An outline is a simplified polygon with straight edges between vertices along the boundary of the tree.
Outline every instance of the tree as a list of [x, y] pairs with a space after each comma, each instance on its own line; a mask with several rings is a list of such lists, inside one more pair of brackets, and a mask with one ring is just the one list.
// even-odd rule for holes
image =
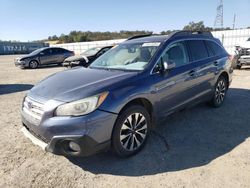
[[53, 35], [51, 39], [52, 40], [54, 41], [60, 39], [55, 35]]
[[214, 29], [210, 27], [205, 27], [204, 23], [205, 22], [201, 21], [196, 23], [194, 22], [190, 22], [188, 25], [184, 26], [183, 30], [192, 31], [211, 31]]
[[164, 35], [168, 35], [174, 32], [181, 31], [179, 30], [166, 30], [168, 31], [163, 31], [159, 34]]
[[132, 36], [139, 35], [152, 34], [152, 32], [148, 31], [128, 31], [122, 30], [124, 31], [116, 32], [98, 32], [84, 31], [86, 32], [78, 31], [72, 31], [67, 35], [63, 34], [59, 37], [58, 37], [55, 35], [51, 37], [50, 35], [48, 38], [48, 40], [59, 40], [60, 43], [80, 42], [92, 41], [107, 40], [115, 39], [128, 38]]

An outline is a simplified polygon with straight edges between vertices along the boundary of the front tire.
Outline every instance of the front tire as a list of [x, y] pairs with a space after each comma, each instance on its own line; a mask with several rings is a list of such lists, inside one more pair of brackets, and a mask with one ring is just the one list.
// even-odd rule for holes
[[150, 130], [151, 124], [150, 116], [146, 109], [143, 107], [139, 105], [133, 105], [131, 106], [130, 106], [126, 109], [119, 115], [114, 127], [111, 143], [112, 143], [112, 148], [116, 155], [120, 156], [121, 157], [128, 157], [137, 153], [143, 148], [145, 144]]
[[236, 69], [241, 69], [242, 65], [238, 64], [236, 65]]
[[223, 103], [225, 99], [228, 88], [228, 85], [226, 80], [225, 77], [221, 76], [220, 76], [215, 85], [214, 94], [212, 100], [211, 99], [210, 103], [213, 107], [217, 108], [221, 106], [222, 106]]
[[34, 69], [36, 69], [38, 66], [38, 62], [35, 60], [31, 60], [29, 63], [29, 68]]

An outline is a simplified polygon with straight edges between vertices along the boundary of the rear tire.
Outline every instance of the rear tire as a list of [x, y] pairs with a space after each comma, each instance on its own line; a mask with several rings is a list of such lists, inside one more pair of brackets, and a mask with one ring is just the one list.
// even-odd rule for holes
[[38, 66], [39, 65], [37, 61], [35, 60], [31, 60], [29, 63], [29, 68], [34, 69], [36, 69]]
[[222, 106], [223, 103], [225, 99], [228, 88], [228, 85], [226, 80], [224, 76], [220, 76], [217, 81], [215, 85], [213, 97], [211, 101], [210, 100], [210, 104], [214, 107], [217, 108], [221, 106]]
[[143, 148], [145, 144], [150, 130], [151, 124], [150, 116], [146, 109], [143, 107], [139, 105], [133, 105], [131, 106], [130, 106], [121, 113], [118, 117], [113, 130], [111, 142], [112, 144], [112, 148], [116, 155], [120, 156], [121, 157], [128, 157], [137, 153]]

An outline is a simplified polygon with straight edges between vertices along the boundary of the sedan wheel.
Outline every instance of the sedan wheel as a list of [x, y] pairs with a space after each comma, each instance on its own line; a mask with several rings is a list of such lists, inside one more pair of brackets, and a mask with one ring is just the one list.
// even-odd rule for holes
[[34, 60], [32, 60], [31, 62], [30, 60], [29, 67], [29, 68], [34, 69], [36, 69], [38, 66], [38, 62]]
[[112, 136], [112, 147], [115, 153], [119, 156], [123, 157], [127, 157], [135, 154], [141, 150], [139, 149], [142, 149], [146, 142], [151, 125], [150, 116], [146, 109], [143, 107], [138, 105], [134, 105], [129, 107], [121, 113], [118, 117], [115, 125], [114, 128]]

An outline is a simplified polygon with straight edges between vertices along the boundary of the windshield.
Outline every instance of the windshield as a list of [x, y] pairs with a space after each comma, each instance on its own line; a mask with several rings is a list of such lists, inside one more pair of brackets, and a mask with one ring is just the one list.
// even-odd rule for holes
[[43, 50], [45, 49], [41, 48], [39, 49], [38, 49], [30, 53], [30, 55], [35, 55], [39, 53]]
[[121, 44], [113, 48], [96, 60], [91, 64], [90, 68], [97, 68], [110, 69], [131, 70], [135, 70], [139, 71], [144, 69], [147, 65], [160, 45], [160, 42], [155, 42], [151, 43], [135, 43]]
[[91, 56], [96, 54], [101, 48], [92, 48], [87, 50], [84, 52], [80, 54], [82, 55]]

